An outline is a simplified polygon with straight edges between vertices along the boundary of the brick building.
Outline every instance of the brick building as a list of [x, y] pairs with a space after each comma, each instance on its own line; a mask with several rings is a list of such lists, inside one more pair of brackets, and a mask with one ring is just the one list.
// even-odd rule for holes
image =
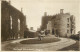
[[[60, 13], [59, 14], [53, 15], [50, 20], [52, 24], [51, 24], [51, 28], [53, 29], [51, 30], [53, 35], [56, 35], [56, 36], [61, 36], [61, 37], [70, 37], [72, 34], [75, 34], [75, 17], [73, 15], [70, 15], [69, 13], [63, 13], [63, 9], [60, 9]], [[45, 27], [46, 25], [44, 26], [43, 23], [45, 24], [48, 24], [48, 22], [47, 23], [45, 23], [45, 21], [43, 20], [43, 18], [42, 18], [42, 21], [44, 22], [42, 23], [42, 27]], [[47, 18], [50, 18], [50, 17], [47, 16]], [[45, 19], [46, 19], [46, 16], [45, 16]], [[47, 29], [46, 27], [45, 29]], [[47, 21], [48, 21], [48, 20]]]
[[22, 12], [18, 10], [10, 4], [10, 2], [5, 1], [1, 1], [1, 40], [13, 39], [22, 38], [24, 37], [24, 31], [26, 27], [26, 16], [24, 16]]

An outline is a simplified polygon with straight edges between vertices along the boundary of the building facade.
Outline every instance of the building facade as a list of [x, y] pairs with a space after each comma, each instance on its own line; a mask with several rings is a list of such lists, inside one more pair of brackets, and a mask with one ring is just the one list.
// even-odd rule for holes
[[48, 21], [47, 25], [47, 29], [49, 33], [49, 35], [52, 35], [52, 25], [51, 21]]
[[42, 24], [40, 28], [41, 28], [41, 30], [47, 29], [47, 25], [48, 21], [50, 21], [52, 17], [51, 15], [47, 15], [47, 13], [45, 12], [43, 17], [42, 18], [41, 24], [42, 22]]
[[1, 1], [1, 40], [14, 39], [16, 39], [20, 37], [21, 38], [25, 37], [24, 36], [24, 31], [26, 27], [26, 19], [25, 21], [26, 18], [21, 11], [18, 10], [10, 4], [10, 2], [5, 1]]
[[[64, 37], [69, 37], [74, 34], [75, 34], [75, 17], [74, 16], [69, 14], [70, 13], [63, 13], [63, 9], [60, 9], [60, 13], [52, 16], [50, 20], [51, 22], [51, 26], [52, 30], [51, 30], [53, 35]], [[44, 22], [44, 21], [43, 20], [43, 22]], [[45, 24], [46, 24], [46, 23], [45, 22]], [[47, 24], [48, 24], [48, 23], [47, 22]]]

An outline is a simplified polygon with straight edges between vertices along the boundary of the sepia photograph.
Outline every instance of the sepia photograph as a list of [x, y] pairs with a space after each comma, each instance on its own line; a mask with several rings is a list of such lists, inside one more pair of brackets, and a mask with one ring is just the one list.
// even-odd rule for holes
[[79, 39], [80, 35], [80, 15], [79, 17], [80, 13], [80, 1], [78, 0], [0, 0], [1, 8], [1, 40], [0, 38], [1, 42], [1, 51], [80, 51], [80, 37]]

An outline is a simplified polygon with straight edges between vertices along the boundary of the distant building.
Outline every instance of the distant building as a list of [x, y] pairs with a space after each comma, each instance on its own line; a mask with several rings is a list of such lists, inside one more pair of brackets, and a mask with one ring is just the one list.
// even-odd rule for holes
[[18, 37], [23, 38], [24, 38], [24, 31], [26, 27], [26, 19], [25, 21], [26, 18], [21, 11], [18, 10], [10, 4], [10, 2], [5, 1], [1, 1], [1, 40], [13, 39], [17, 39]]
[[34, 30], [33, 27], [30, 27], [30, 30]]
[[36, 32], [37, 31], [32, 28], [34, 27], [30, 27], [30, 30], [28, 31], [32, 32]]
[[[49, 20], [46, 20], [46, 21], [50, 21], [51, 21], [51, 26], [52, 30], [51, 30], [53, 35], [55, 35], [65, 37], [69, 37], [73, 34], [75, 34], [75, 17], [74, 16], [69, 14], [70, 13], [64, 13], [62, 8], [61, 10], [60, 8], [60, 14], [58, 14], [51, 16], [51, 18], [46, 16], [45, 17], [44, 19], [46, 19], [46, 18]], [[42, 20], [43, 21], [42, 26], [43, 29], [42, 30], [44, 29], [43, 27], [48, 26], [46, 25], [45, 24], [49, 24], [48, 23], [48, 22], [45, 23], [45, 22], [45, 20], [43, 20], [43, 17]], [[50, 18], [50, 20], [49, 19], [47, 18]], [[47, 29], [46, 27], [45, 30], [46, 29]], [[44, 26], [43, 24], [44, 23]], [[49, 27], [50, 29], [50, 26]]]

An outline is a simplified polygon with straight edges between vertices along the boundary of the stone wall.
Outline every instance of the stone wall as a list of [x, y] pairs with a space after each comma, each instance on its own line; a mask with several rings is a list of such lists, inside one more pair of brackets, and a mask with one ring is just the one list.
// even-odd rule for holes
[[[25, 17], [22, 12], [18, 10], [14, 7], [11, 5], [9, 5], [11, 4], [6, 1], [1, 1], [1, 38], [2, 40], [13, 39], [17, 39], [19, 35], [21, 39], [22, 38], [24, 37], [24, 30], [26, 27], [26, 25], [25, 22], [26, 24]], [[19, 26], [18, 21], [19, 19], [20, 21], [20, 31], [18, 28], [18, 24]], [[11, 23], [11, 17], [12, 19], [12, 26]], [[12, 27], [12, 28], [11, 29], [11, 27]]]

